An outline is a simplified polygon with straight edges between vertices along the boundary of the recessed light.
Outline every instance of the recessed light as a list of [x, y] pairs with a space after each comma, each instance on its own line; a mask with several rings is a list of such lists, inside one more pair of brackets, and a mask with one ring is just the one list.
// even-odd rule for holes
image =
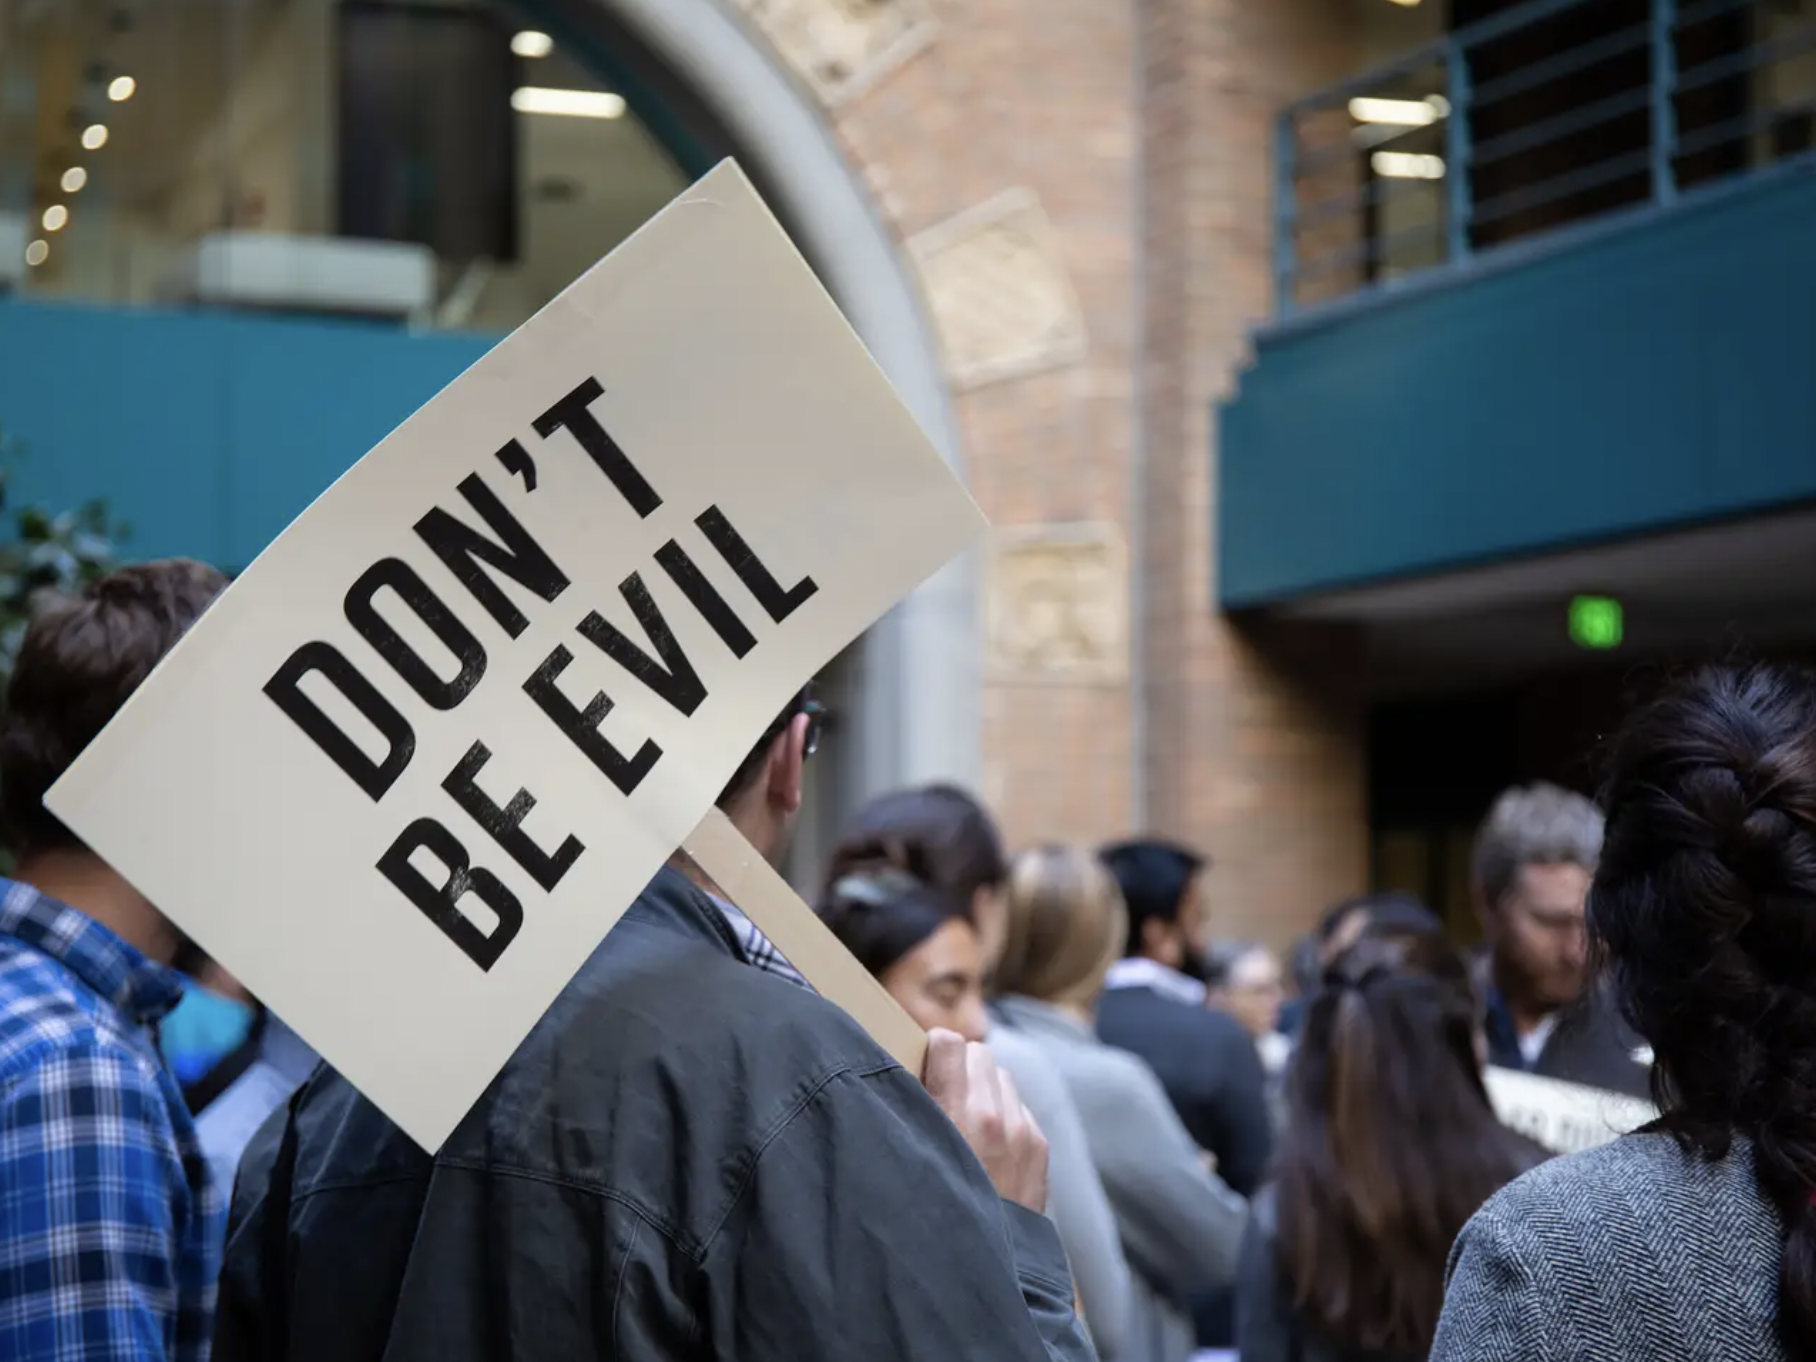
[[1442, 96], [1432, 96], [1421, 100], [1369, 97], [1352, 98], [1348, 104], [1348, 111], [1356, 122], [1411, 127], [1426, 126], [1449, 114], [1449, 104]]
[[25, 253], [25, 260], [28, 266], [35, 268], [43, 264], [49, 256], [49, 243], [42, 239], [35, 239], [27, 247]]
[[511, 45], [513, 53], [520, 57], [531, 59], [539, 59], [547, 57], [553, 50], [553, 40], [548, 34], [533, 30], [526, 30], [515, 33]]
[[99, 149], [105, 145], [108, 139], [108, 128], [103, 124], [96, 123], [88, 126], [81, 134], [81, 143], [84, 148], [91, 151]]
[[1371, 158], [1371, 167], [1376, 174], [1386, 178], [1397, 178], [1434, 180], [1444, 178], [1445, 164], [1442, 158], [1436, 155], [1386, 151], [1376, 151]]
[[134, 78], [128, 75], [122, 75], [114, 78], [109, 84], [107, 90], [108, 98], [114, 102], [124, 102], [132, 97], [136, 89], [136, 82]]
[[85, 169], [79, 165], [66, 170], [61, 177], [60, 184], [64, 192], [73, 194], [80, 191], [85, 185], [88, 177]]
[[605, 119], [616, 119], [625, 113], [625, 101], [617, 93], [538, 87], [520, 87], [513, 92], [512, 107], [520, 113]]
[[66, 224], [69, 218], [69, 212], [66, 206], [59, 204], [53, 204], [45, 209], [41, 218], [43, 228], [49, 232], [55, 232], [61, 230]]

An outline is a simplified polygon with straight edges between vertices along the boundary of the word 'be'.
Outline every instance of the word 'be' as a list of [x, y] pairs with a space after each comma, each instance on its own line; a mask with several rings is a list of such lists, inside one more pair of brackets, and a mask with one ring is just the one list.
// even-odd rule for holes
[[[410, 763], [416, 748], [415, 730], [401, 711], [334, 644], [316, 639], [297, 648], [262, 688], [279, 709], [371, 799], [381, 801]], [[439, 712], [453, 710], [478, 686], [488, 667], [485, 646], [409, 563], [387, 556], [366, 569], [346, 592], [342, 606], [348, 622], [420, 699]], [[490, 870], [473, 864], [465, 844], [437, 818], [426, 816], [411, 820], [376, 863], [376, 869], [480, 968], [489, 971], [523, 925], [522, 901]], [[529, 622], [496, 581], [494, 571], [552, 604], [570, 585], [565, 574], [480, 477], [471, 472], [457, 490], [490, 530], [491, 537], [437, 506], [415, 523], [415, 533], [507, 636], [519, 638]], [[692, 716], [708, 692], [638, 572], [632, 572], [618, 588], [654, 654], [591, 610], [576, 632], [682, 714]], [[553, 890], [586, 849], [576, 837], [566, 836], [552, 852], [537, 844], [521, 826], [538, 801], [523, 788], [501, 806], [478, 787], [477, 778], [493, 754], [475, 740], [440, 786], [545, 892]], [[615, 703], [603, 690], [578, 707], [556, 685], [574, 655], [558, 644], [522, 684], [522, 690], [622, 794], [630, 795], [663, 756], [661, 747], [648, 739], [626, 754], [597, 730]], [[641, 519], [663, 506], [661, 499], [589, 409], [604, 389], [591, 377], [532, 422], [543, 439], [567, 430]], [[785, 620], [819, 590], [809, 577], [784, 590], [717, 505], [709, 505], [693, 522], [775, 624]], [[757, 645], [755, 636], [681, 545], [671, 538], [655, 552], [655, 561], [735, 657], [742, 659]], [[379, 613], [374, 598], [388, 587], [458, 661], [457, 674], [445, 678]], [[300, 687], [311, 673], [333, 686], [383, 737], [387, 750], [378, 760], [357, 745]], [[514, 439], [496, 453], [500, 462], [535, 488], [534, 464]], [[469, 893], [489, 910], [496, 923], [486, 931], [460, 908]], [[446, 871], [440, 884], [424, 874], [410, 858], [428, 852]]]

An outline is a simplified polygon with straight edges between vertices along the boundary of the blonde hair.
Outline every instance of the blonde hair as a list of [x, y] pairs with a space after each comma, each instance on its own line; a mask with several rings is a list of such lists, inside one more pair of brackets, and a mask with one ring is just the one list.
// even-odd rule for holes
[[1010, 865], [1006, 891], [1007, 941], [995, 978], [997, 990], [1055, 1003], [1088, 1006], [1096, 1000], [1110, 965], [1121, 956], [1128, 915], [1117, 883], [1106, 867], [1090, 851], [1074, 846], [1044, 845], [1021, 852]]

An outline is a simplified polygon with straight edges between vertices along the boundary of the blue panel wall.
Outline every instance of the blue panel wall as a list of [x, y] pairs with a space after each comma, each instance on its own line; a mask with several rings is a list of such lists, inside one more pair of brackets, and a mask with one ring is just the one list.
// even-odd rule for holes
[[132, 530], [123, 550], [134, 559], [183, 553], [240, 569], [319, 493], [396, 425], [486, 351], [497, 338], [447, 334], [413, 335], [398, 327], [315, 319], [51, 306], [0, 301], [0, 425], [28, 447], [14, 481], [18, 500], [62, 510], [99, 495]]
[[1324, 590], [1633, 535], [1816, 497], [1816, 174], [1766, 179], [1496, 268], [1258, 338], [1256, 360], [1219, 416], [1219, 592], [1226, 608], [1258, 605]]

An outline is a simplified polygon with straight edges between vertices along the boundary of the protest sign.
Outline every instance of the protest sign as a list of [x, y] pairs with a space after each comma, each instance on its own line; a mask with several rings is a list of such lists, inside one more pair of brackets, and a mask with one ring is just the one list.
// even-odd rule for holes
[[[747, 751], [818, 667], [981, 532], [984, 521], [739, 170], [728, 162], [712, 172], [393, 432], [287, 528], [185, 638], [46, 798], [53, 812], [299, 1032], [419, 1143], [435, 1150], [654, 872], [697, 827]], [[727, 846], [708, 835], [708, 854], [725, 863]]]
[[1602, 1145], [1639, 1128], [1655, 1118], [1658, 1111], [1649, 1103], [1620, 1093], [1492, 1066], [1484, 1074], [1490, 1098], [1502, 1123], [1556, 1152], [1573, 1153]]

